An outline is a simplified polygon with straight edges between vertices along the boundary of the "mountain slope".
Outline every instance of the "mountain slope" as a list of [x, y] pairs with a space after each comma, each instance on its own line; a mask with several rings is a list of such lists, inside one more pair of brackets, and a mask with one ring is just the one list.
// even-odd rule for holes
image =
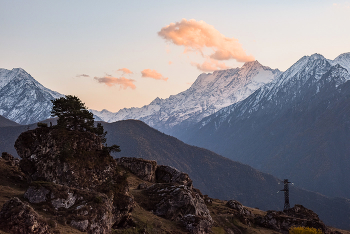
[[34, 78], [21, 68], [15, 68], [11, 70], [0, 69], [0, 114], [6, 118], [21, 124], [28, 124], [37, 122], [49, 118], [52, 105], [51, 100], [62, 96], [64, 96], [56, 92], [46, 88], [39, 83]]
[[[207, 148], [234, 160], [242, 162], [281, 178], [288, 178], [301, 187], [328, 195], [350, 198], [350, 182], [346, 180], [350, 175], [348, 168], [350, 167], [350, 147], [348, 143], [350, 138], [350, 78], [348, 70], [342, 66], [350, 64], [350, 53], [341, 55], [333, 61], [327, 60], [321, 55], [316, 54], [302, 58], [273, 82], [264, 86], [243, 101], [225, 108], [214, 114], [204, 119], [197, 125], [180, 136], [185, 142]], [[336, 61], [342, 61], [340, 66]]]
[[164, 132], [170, 133], [173, 129], [178, 128], [180, 124], [185, 126], [189, 124], [196, 123], [204, 117], [214, 113], [220, 109], [238, 101], [242, 100], [248, 96], [258, 88], [274, 79], [280, 72], [278, 69], [274, 70], [268, 67], [263, 66], [257, 61], [245, 63], [241, 68], [237, 68], [225, 70], [217, 71], [213, 73], [201, 74], [189, 89], [176, 95], [173, 95], [166, 99], [161, 99], [157, 98], [148, 105], [141, 108], [126, 108], [121, 110], [116, 113], [112, 113], [106, 110], [100, 112], [92, 110], [92, 112], [106, 122], [114, 122], [119, 120], [132, 119], [138, 119], [143, 121], [149, 125]]
[[[195, 187], [200, 189], [203, 193], [215, 198], [226, 199], [224, 200], [235, 199], [248, 206], [255, 207], [265, 210], [281, 210], [283, 207], [284, 198], [282, 193], [275, 193], [284, 187], [282, 184], [277, 184], [280, 180], [268, 174], [260, 172], [249, 166], [229, 160], [208, 150], [188, 145], [180, 141], [175, 138], [164, 134], [152, 128], [140, 121], [132, 120], [114, 122], [112, 123], [103, 123], [105, 130], [108, 130], [107, 141], [108, 145], [117, 144], [121, 146], [122, 151], [116, 154], [117, 157], [141, 157], [145, 159], [156, 160], [161, 164], [173, 166], [184, 172], [188, 173], [193, 180]], [[341, 228], [350, 229], [349, 221], [350, 215], [350, 201], [345, 199], [337, 198], [329, 198], [320, 194], [299, 189], [295, 187], [291, 187], [290, 192], [291, 205], [296, 204], [301, 204], [317, 212], [327, 225], [329, 225]], [[6, 127], [0, 128], [0, 152], [6, 151], [12, 153], [11, 148], [15, 151], [13, 145], [19, 134], [28, 130], [28, 126], [20, 126], [16, 127]], [[36, 128], [36, 125], [31, 125], [30, 129]], [[48, 120], [54, 124], [55, 120]]]
[[[203, 193], [215, 198], [228, 200], [233, 199], [237, 200], [248, 206], [255, 207], [266, 210], [272, 209], [281, 210], [283, 207], [284, 198], [282, 193], [275, 193], [284, 187], [282, 184], [277, 184], [280, 180], [268, 174], [262, 173], [249, 166], [236, 162], [230, 160], [205, 149], [188, 145], [180, 141], [175, 138], [164, 134], [148, 126], [140, 121], [128, 120], [111, 123], [104, 123], [104, 128], [108, 131], [107, 138], [108, 145], [116, 144], [120, 145], [122, 151], [114, 155], [117, 157], [139, 157], [151, 160], [155, 160], [160, 164], [169, 165], [177, 168], [189, 174], [193, 181], [195, 187], [200, 189]], [[315, 211], [326, 224], [338, 227], [349, 229], [350, 207], [350, 201], [345, 199], [337, 198], [332, 199], [317, 193], [306, 191], [292, 186], [290, 189], [290, 195], [291, 205], [296, 204], [301, 204]]]
[[15, 126], [19, 126], [19, 124], [17, 124], [17, 123], [7, 119], [7, 118], [4, 117], [0, 115], [0, 128], [2, 127]]

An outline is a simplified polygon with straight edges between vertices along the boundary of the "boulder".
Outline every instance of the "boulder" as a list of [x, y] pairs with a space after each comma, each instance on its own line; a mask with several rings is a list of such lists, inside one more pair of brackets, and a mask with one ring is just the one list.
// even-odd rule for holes
[[4, 204], [0, 213], [0, 229], [6, 232], [20, 234], [39, 234], [43, 233], [47, 234], [52, 233], [48, 225], [44, 219], [35, 212], [33, 208], [16, 197], [12, 198]]
[[288, 233], [290, 228], [294, 226], [299, 227], [307, 227], [319, 229], [324, 233], [331, 233], [322, 221], [319, 219], [317, 214], [301, 205], [296, 205], [290, 209], [285, 212], [277, 211], [267, 211], [267, 214], [265, 216], [255, 217], [255, 224], [267, 228], [272, 229], [281, 233]]
[[188, 174], [182, 172], [175, 168], [170, 166], [165, 166], [161, 165], [157, 167], [156, 172], [156, 181], [159, 183], [174, 183], [187, 186], [190, 187], [192, 187], [192, 181], [188, 175]]
[[[36, 203], [40, 203], [46, 207], [47, 212], [62, 218], [64, 219], [66, 223], [81, 231], [91, 233], [110, 233], [113, 226], [125, 225], [123, 223], [129, 220], [134, 203], [132, 197], [126, 196], [125, 194], [122, 201], [120, 194], [118, 198], [118, 204], [115, 202], [105, 194], [93, 191], [77, 189], [52, 183], [42, 182], [35, 182], [26, 190], [25, 197], [29, 202]], [[123, 202], [123, 206], [119, 205]]]
[[248, 215], [248, 216], [252, 215], [250, 211], [246, 208], [239, 202], [235, 200], [229, 200], [226, 204], [226, 206], [239, 212], [240, 215]]
[[147, 160], [140, 158], [133, 158], [124, 157], [116, 159], [117, 163], [125, 168], [129, 169], [131, 172], [141, 179], [147, 181], [151, 182], [155, 182], [155, 173], [157, 166], [157, 165], [156, 161]]
[[12, 166], [19, 166], [19, 164], [20, 160], [17, 158], [16, 158], [10, 154], [6, 152], [2, 152], [2, 155], [1, 156], [7, 163], [8, 164]]
[[26, 173], [32, 181], [47, 181], [82, 189], [93, 189], [108, 181], [116, 172], [116, 165], [115, 161], [109, 154], [104, 151], [100, 138], [96, 135], [89, 132], [69, 131], [64, 129], [46, 128], [39, 128], [21, 133], [15, 143], [15, 147], [19, 156], [21, 157], [20, 166], [24, 173]]
[[163, 184], [155, 184], [151, 186], [144, 191], [150, 200], [149, 209], [153, 210], [153, 213], [164, 218], [182, 223], [187, 230], [192, 233], [208, 233], [210, 232], [213, 221], [209, 211], [200, 193], [198, 193], [190, 187], [183, 185], [166, 184], [162, 183]]

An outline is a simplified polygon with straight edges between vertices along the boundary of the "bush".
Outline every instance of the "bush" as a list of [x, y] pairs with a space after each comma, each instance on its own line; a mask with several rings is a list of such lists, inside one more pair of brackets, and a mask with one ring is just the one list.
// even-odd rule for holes
[[47, 123], [38, 122], [37, 125], [39, 127], [48, 127]]
[[314, 228], [306, 227], [293, 227], [289, 229], [289, 234], [321, 234], [323, 233], [322, 230]]

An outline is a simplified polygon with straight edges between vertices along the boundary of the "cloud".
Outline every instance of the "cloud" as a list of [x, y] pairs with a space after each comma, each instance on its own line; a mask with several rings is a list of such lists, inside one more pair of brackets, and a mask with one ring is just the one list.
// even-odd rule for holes
[[166, 81], [169, 79], [164, 77], [163, 76], [163, 75], [159, 73], [155, 70], [147, 69], [143, 69], [145, 70], [141, 71], [142, 77], [146, 77], [151, 78], [158, 80], [162, 80]]
[[339, 9], [350, 9], [350, 4], [347, 2], [343, 3], [333, 3], [333, 7], [335, 7]]
[[118, 69], [117, 71], [121, 71], [123, 75], [128, 74], [132, 74], [134, 73], [129, 70], [130, 69], [124, 68], [120, 68], [122, 69]]
[[204, 57], [208, 56], [204, 54], [203, 49], [207, 48], [211, 48], [214, 52], [209, 55], [210, 59], [221, 60], [225, 60], [234, 59], [239, 62], [244, 62], [253, 61], [254, 57], [246, 54], [238, 40], [234, 38], [230, 38], [226, 37], [217, 30], [211, 25], [208, 24], [203, 21], [197, 21], [193, 19], [189, 20], [183, 19], [180, 22], [172, 23], [162, 28], [158, 33], [158, 35], [167, 41], [169, 41], [177, 45], [185, 47], [185, 53], [192, 51], [199, 52]]
[[103, 77], [94, 77], [94, 79], [100, 83], [103, 83], [110, 87], [114, 86], [115, 85], [119, 85], [121, 89], [128, 89], [126, 88], [136, 89], [135, 83], [134, 85], [135, 80], [131, 79], [126, 79], [128, 78], [122, 77], [118, 78], [110, 76], [105, 76]]
[[199, 63], [191, 62], [191, 65], [198, 67], [196, 68], [204, 72], [210, 72], [223, 69], [227, 69], [230, 68], [226, 66], [225, 63], [221, 63], [216, 60], [208, 58], [204, 63], [200, 64]]
[[91, 77], [89, 75], [85, 74], [81, 74], [79, 75], [75, 76], [77, 77]]

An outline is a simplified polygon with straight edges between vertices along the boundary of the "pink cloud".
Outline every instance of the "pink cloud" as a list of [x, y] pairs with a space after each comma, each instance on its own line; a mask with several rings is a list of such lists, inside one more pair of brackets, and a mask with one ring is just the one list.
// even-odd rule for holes
[[91, 77], [89, 75], [85, 74], [81, 74], [79, 75], [75, 76], [77, 77]]
[[147, 69], [143, 69], [145, 70], [141, 71], [142, 77], [146, 77], [151, 78], [158, 80], [162, 80], [166, 81], [169, 79], [164, 77], [163, 76], [163, 75], [159, 73], [155, 70]]
[[177, 45], [185, 47], [185, 53], [192, 51], [200, 52], [204, 58], [208, 56], [203, 53], [203, 49], [210, 48], [214, 50], [214, 51], [209, 57], [216, 60], [225, 60], [234, 59], [239, 62], [244, 62], [253, 61], [254, 57], [246, 54], [238, 40], [234, 38], [230, 38], [226, 37], [217, 30], [211, 25], [208, 24], [203, 21], [197, 21], [193, 19], [189, 20], [183, 19], [180, 22], [172, 23], [162, 28], [158, 33], [158, 35], [166, 40], [171, 42]]
[[117, 85], [119, 85], [119, 87], [125, 90], [126, 88], [136, 89], [135, 83], [134, 85], [135, 80], [131, 79], [126, 79], [128, 78], [122, 77], [118, 78], [110, 76], [105, 76], [103, 77], [94, 77], [95, 80], [100, 83], [103, 83], [110, 87]]
[[205, 62], [201, 64], [193, 62], [191, 62], [192, 65], [198, 67], [196, 68], [204, 72], [210, 72], [218, 70], [226, 69], [230, 68], [226, 66], [225, 63], [221, 63], [216, 60], [210, 58], [205, 61]]
[[126, 74], [132, 74], [134, 73], [129, 70], [130, 69], [124, 68], [120, 68], [122, 69], [118, 69], [117, 71], [121, 71], [123, 75]]

